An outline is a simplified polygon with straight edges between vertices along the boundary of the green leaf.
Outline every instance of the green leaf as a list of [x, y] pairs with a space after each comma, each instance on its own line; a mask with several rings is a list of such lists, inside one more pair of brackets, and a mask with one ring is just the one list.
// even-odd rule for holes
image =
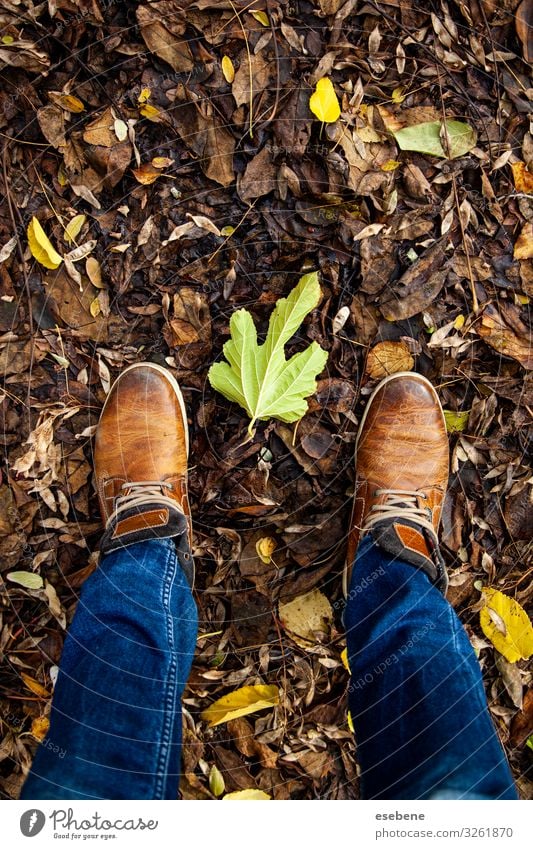
[[39, 589], [43, 587], [43, 580], [41, 576], [33, 572], [21, 571], [7, 573], [7, 578], [13, 582], [18, 584], [28, 589]]
[[527, 739], [526, 744], [526, 746], [533, 750], [533, 735], [532, 735]]
[[447, 132], [448, 138], [449, 158], [455, 158], [463, 155], [475, 147], [477, 139], [476, 131], [467, 124], [459, 121], [451, 120], [444, 121], [427, 122], [403, 128], [392, 132], [401, 149], [429, 154], [443, 158], [448, 158], [447, 147], [441, 140], [441, 133]]
[[446, 423], [447, 431], [450, 433], [460, 432], [464, 431], [468, 423], [470, 411], [459, 411], [459, 412], [448, 410], [443, 410]]
[[227, 362], [212, 364], [208, 375], [211, 386], [231, 401], [238, 403], [251, 416], [248, 431], [252, 436], [255, 422], [273, 417], [287, 423], [299, 420], [307, 410], [306, 398], [316, 390], [316, 375], [321, 372], [328, 358], [328, 353], [315, 342], [303, 351], [292, 356], [289, 360], [285, 359], [284, 346], [299, 328], [307, 314], [317, 306], [320, 298], [320, 290], [317, 271], [303, 276], [287, 298], [279, 299], [270, 317], [268, 335], [262, 346], [257, 344], [257, 332], [251, 314], [243, 308], [233, 314], [230, 321], [231, 339], [225, 343], [223, 350]]
[[224, 779], [222, 774], [216, 765], [212, 765], [209, 775], [209, 786], [211, 791], [215, 797], [219, 797], [224, 793], [225, 789], [225, 784]]

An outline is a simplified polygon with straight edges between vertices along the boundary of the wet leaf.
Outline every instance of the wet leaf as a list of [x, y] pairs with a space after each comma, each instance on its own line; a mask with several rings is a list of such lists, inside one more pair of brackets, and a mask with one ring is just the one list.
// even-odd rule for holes
[[[403, 150], [419, 152], [443, 158], [448, 158], [447, 150], [449, 150], [449, 158], [454, 158], [462, 156], [471, 150], [476, 145], [477, 137], [475, 130], [463, 122], [448, 119], [445, 123], [437, 121], [427, 122], [406, 127], [392, 132], [399, 146]], [[447, 133], [448, 141], [448, 147], [442, 145], [441, 133]]]
[[305, 316], [317, 306], [320, 298], [320, 289], [317, 272], [312, 272], [303, 276], [287, 298], [279, 299], [271, 316], [267, 337], [262, 345], [257, 344], [257, 332], [251, 315], [245, 308], [234, 312], [230, 321], [231, 340], [225, 343], [223, 350], [227, 361], [211, 365], [208, 375], [212, 387], [245, 409], [250, 417], [248, 431], [251, 436], [256, 421], [273, 417], [285, 422], [294, 422], [301, 418], [307, 410], [306, 398], [316, 390], [316, 374], [322, 370], [329, 355], [315, 341], [303, 351], [294, 355], [286, 361], [283, 347], [299, 328]]
[[366, 364], [366, 373], [373, 379], [383, 378], [394, 373], [413, 370], [414, 360], [406, 344], [401, 341], [384, 341], [377, 344], [369, 351]]
[[314, 93], [310, 96], [309, 106], [313, 114], [321, 121], [327, 123], [335, 122], [340, 116], [341, 112], [339, 102], [332, 83], [329, 78], [322, 78], [317, 81]]
[[263, 791], [256, 789], [245, 789], [226, 794], [223, 798], [223, 800], [270, 800], [272, 797]]
[[42, 577], [36, 573], [24, 571], [15, 571], [7, 574], [7, 578], [11, 581], [24, 587], [30, 589], [40, 589], [44, 585]]
[[232, 719], [259, 711], [272, 708], [279, 703], [279, 692], [277, 687], [273, 685], [256, 685], [254, 686], [245, 686], [217, 700], [201, 713], [201, 717], [213, 727]]
[[328, 636], [333, 617], [333, 611], [330, 603], [323, 593], [315, 588], [309, 592], [286, 603], [279, 603], [279, 618], [284, 628], [301, 648], [309, 649], [320, 642], [320, 635]]
[[526, 612], [515, 600], [497, 590], [485, 587], [481, 590], [485, 605], [480, 612], [480, 623], [484, 634], [493, 644], [498, 651], [511, 663], [521, 659], [527, 660], [533, 653], [533, 628]]
[[32, 255], [40, 264], [49, 269], [57, 269], [64, 259], [57, 253], [37, 218], [34, 215], [27, 229], [28, 242]]

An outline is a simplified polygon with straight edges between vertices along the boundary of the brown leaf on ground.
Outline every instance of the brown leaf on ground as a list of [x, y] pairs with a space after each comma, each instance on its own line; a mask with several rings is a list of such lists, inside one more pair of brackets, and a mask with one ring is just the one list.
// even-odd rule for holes
[[397, 321], [409, 318], [426, 309], [432, 304], [444, 285], [448, 272], [447, 263], [445, 255], [445, 246], [442, 242], [438, 242], [426, 250], [422, 257], [415, 261], [396, 283], [389, 287], [381, 297], [379, 303], [381, 312], [388, 321]]
[[107, 320], [100, 314], [94, 317], [91, 313], [90, 307], [98, 293], [86, 279], [83, 283], [83, 291], [76, 285], [65, 271], [59, 269], [54, 275], [50, 275], [45, 281], [47, 293], [55, 305], [56, 313], [65, 326], [74, 330], [80, 338], [92, 339], [101, 343], [105, 342], [107, 337]]
[[160, 0], [147, 5], [142, 5], [137, 8], [136, 15], [141, 34], [149, 50], [154, 53], [170, 65], [175, 72], [182, 73], [192, 71], [194, 63], [187, 39], [184, 35], [186, 28], [185, 13], [169, 0]]
[[107, 108], [87, 125], [83, 132], [83, 139], [87, 144], [100, 146], [110, 148], [118, 144], [118, 140], [114, 130], [114, 125], [115, 119], [112, 113], [111, 108]]
[[66, 145], [65, 128], [65, 123], [62, 110], [58, 107], [53, 105], [47, 105], [38, 110], [37, 115], [38, 122], [42, 132], [47, 141], [55, 148], [60, 149]]
[[370, 378], [375, 379], [382, 378], [397, 372], [409, 371], [413, 368], [414, 360], [406, 344], [400, 341], [384, 341], [377, 344], [369, 351], [366, 363], [366, 371]]
[[276, 188], [277, 166], [273, 163], [271, 154], [267, 146], [254, 156], [254, 157], [248, 164], [244, 173], [237, 182], [237, 190], [239, 195], [243, 201], [248, 202], [254, 199], [268, 194]]
[[516, 31], [522, 43], [523, 55], [526, 62], [533, 63], [533, 3], [529, 0], [522, 0], [515, 12]]
[[278, 753], [266, 745], [258, 741], [255, 737], [255, 732], [253, 726], [245, 719], [241, 717], [230, 721], [226, 725], [228, 732], [234, 739], [237, 747], [242, 754], [249, 758], [258, 758], [264, 767], [269, 768], [275, 768], [277, 763]]
[[172, 119], [183, 141], [200, 159], [202, 169], [207, 177], [224, 186], [230, 185], [235, 179], [233, 167], [233, 156], [235, 148], [235, 138], [224, 128], [210, 108], [206, 116], [192, 103], [187, 103], [187, 92], [182, 86], [179, 90], [179, 108], [172, 111]]
[[494, 306], [490, 304], [486, 306], [482, 314], [480, 321], [475, 324], [474, 328], [482, 339], [497, 351], [505, 356], [518, 360], [527, 369], [533, 369], [533, 343], [531, 330], [521, 318], [520, 311], [516, 306], [502, 301], [499, 306], [499, 310]]
[[523, 227], [520, 234], [515, 243], [514, 250], [514, 258], [518, 260], [525, 260], [533, 258], [533, 222], [527, 222]]
[[527, 739], [533, 734], [533, 688], [529, 687], [524, 696], [522, 710], [514, 715], [511, 725], [511, 744], [515, 747], [521, 747], [525, 744]]

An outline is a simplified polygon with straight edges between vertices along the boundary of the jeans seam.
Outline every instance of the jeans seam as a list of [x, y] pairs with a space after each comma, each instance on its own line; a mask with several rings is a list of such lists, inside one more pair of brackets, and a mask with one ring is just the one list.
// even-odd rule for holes
[[174, 623], [170, 607], [170, 599], [179, 566], [177, 556], [174, 550], [169, 550], [165, 566], [166, 577], [163, 586], [162, 603], [165, 610], [167, 637], [170, 653], [170, 661], [167, 678], [167, 683], [163, 709], [163, 719], [160, 743], [156, 769], [154, 798], [164, 798], [164, 786], [168, 772], [170, 753], [170, 744], [172, 733], [172, 725], [175, 720], [175, 709], [177, 674], [177, 661], [174, 645]]

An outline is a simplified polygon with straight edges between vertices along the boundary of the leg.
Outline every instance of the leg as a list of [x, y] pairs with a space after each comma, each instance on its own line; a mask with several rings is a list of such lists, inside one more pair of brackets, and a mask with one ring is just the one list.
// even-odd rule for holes
[[129, 799], [176, 799], [180, 767], [181, 717], [180, 698], [189, 673], [196, 642], [197, 626], [196, 608], [189, 585], [181, 569], [172, 540], [149, 540], [109, 554], [84, 585], [78, 608], [66, 641], [55, 691], [49, 732], [35, 759], [31, 773], [23, 788], [22, 799], [122, 798]]
[[362, 791], [365, 798], [415, 799], [420, 798], [518, 798], [509, 769], [489, 715], [479, 666], [464, 629], [444, 596], [447, 586], [446, 569], [439, 548], [437, 533], [448, 479], [448, 440], [443, 412], [436, 392], [425, 378], [413, 373], [400, 373], [384, 379], [370, 397], [358, 433], [356, 449], [356, 487], [345, 577], [347, 638], [351, 672], [350, 701], [362, 771]]
[[361, 543], [352, 577], [346, 612], [346, 624], [351, 673], [349, 702], [358, 744], [357, 752], [362, 771], [362, 792], [365, 798], [413, 799], [460, 798], [516, 799], [517, 795], [506, 759], [489, 714], [479, 664], [463, 627], [448, 602], [422, 571], [380, 550], [368, 536]]
[[23, 790], [23, 798], [176, 798], [180, 763], [181, 720], [180, 697], [189, 672], [196, 639], [197, 616], [191, 590], [194, 574], [190, 547], [191, 527], [187, 495], [187, 420], [180, 388], [168, 370], [143, 362], [125, 369], [110, 390], [97, 427], [94, 458], [96, 486], [105, 529], [100, 549], [103, 556], [100, 565], [83, 587], [79, 605], [65, 644], [53, 704], [49, 734], [37, 753], [31, 774]]

